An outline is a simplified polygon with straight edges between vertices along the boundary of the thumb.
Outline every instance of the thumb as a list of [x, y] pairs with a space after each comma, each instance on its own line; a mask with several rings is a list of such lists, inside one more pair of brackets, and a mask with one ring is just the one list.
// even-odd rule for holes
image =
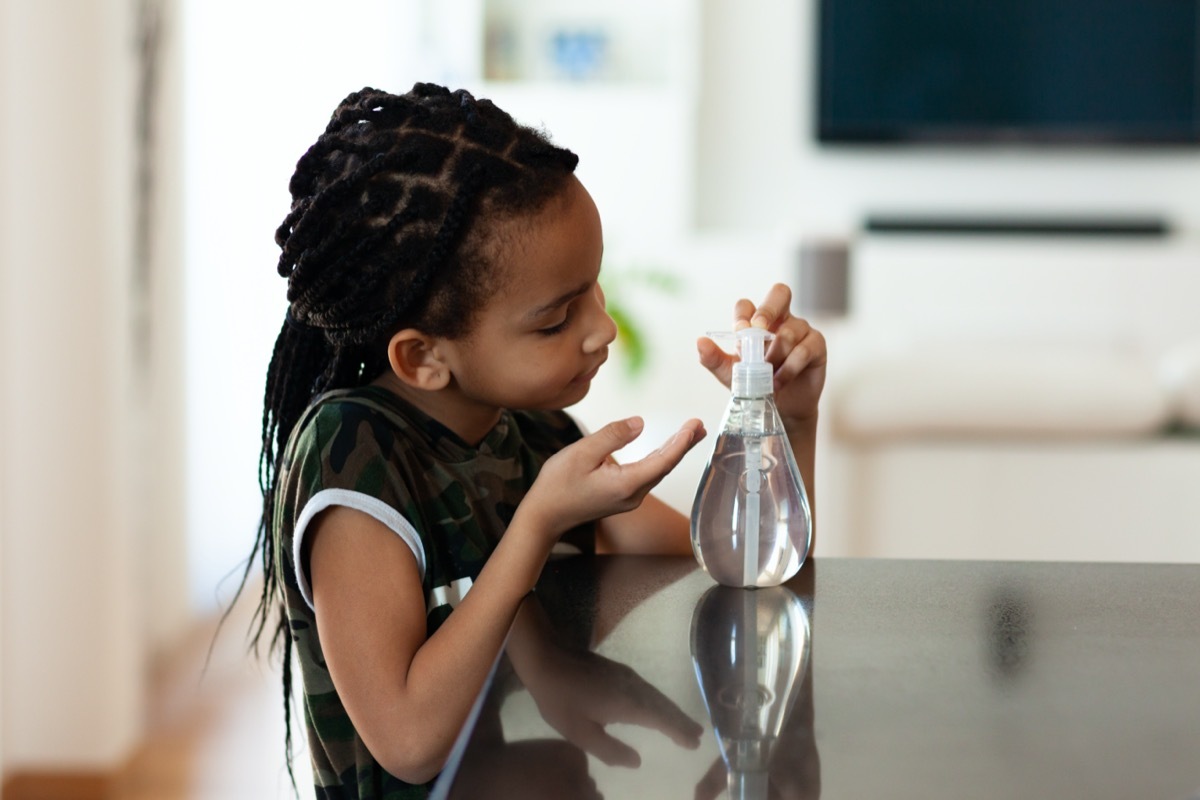
[[713, 340], [702, 336], [697, 342], [697, 349], [701, 365], [710, 371], [724, 386], [729, 387], [731, 383], [732, 366], [736, 359], [720, 348]]

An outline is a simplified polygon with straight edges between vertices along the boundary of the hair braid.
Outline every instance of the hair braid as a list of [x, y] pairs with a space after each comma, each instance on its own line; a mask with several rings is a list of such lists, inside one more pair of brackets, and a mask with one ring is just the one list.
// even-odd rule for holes
[[435, 271], [442, 267], [448, 259], [451, 250], [459, 239], [468, 220], [469, 208], [477, 193], [481, 182], [481, 170], [477, 168], [468, 171], [461, 180], [457, 191], [449, 203], [438, 231], [434, 237], [423, 267], [415, 272], [410, 283], [409, 294], [404, 303], [396, 306], [392, 313], [384, 316], [379, 322], [385, 326], [390, 325], [397, 319], [406, 316], [423, 302]]

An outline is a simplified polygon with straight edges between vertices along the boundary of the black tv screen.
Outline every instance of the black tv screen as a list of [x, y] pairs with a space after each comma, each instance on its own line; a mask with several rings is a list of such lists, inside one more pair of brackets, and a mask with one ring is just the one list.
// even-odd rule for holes
[[821, 142], [939, 142], [1200, 143], [1200, 0], [820, 0], [818, 18], [818, 85], [817, 136]]

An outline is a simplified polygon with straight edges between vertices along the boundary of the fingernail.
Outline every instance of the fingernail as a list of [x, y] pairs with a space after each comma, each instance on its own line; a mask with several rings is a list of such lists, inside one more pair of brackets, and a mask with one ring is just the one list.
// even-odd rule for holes
[[625, 421], [631, 434], [635, 434], [640, 433], [644, 427], [644, 420], [639, 417], [631, 417]]

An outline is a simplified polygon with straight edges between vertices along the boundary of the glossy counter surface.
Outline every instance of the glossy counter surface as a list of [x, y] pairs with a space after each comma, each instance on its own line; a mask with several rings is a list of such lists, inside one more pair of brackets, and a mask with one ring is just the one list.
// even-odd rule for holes
[[752, 592], [717, 588], [690, 558], [583, 557], [550, 564], [526, 608], [540, 635], [512, 637], [478, 713], [434, 792], [434, 797], [785, 798], [1200, 798], [1200, 566], [871, 560], [810, 561], [786, 587]]

